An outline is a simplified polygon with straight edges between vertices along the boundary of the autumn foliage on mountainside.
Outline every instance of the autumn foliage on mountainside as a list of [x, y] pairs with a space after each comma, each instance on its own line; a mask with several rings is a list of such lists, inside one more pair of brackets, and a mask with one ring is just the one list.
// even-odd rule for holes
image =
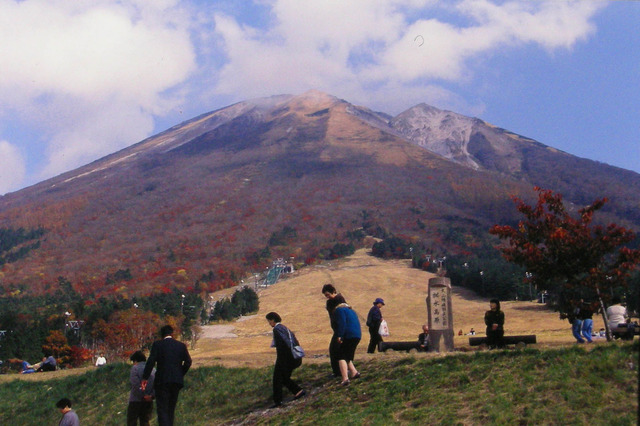
[[507, 260], [525, 267], [529, 273], [530, 279], [539, 289], [547, 290], [557, 297], [556, 303], [559, 311], [566, 314], [570, 313], [580, 299], [599, 301], [602, 311], [618, 289], [626, 286], [626, 279], [637, 266], [640, 261], [640, 249], [633, 249], [625, 246], [636, 238], [634, 232], [612, 223], [607, 225], [597, 225], [593, 223], [594, 214], [604, 206], [606, 199], [596, 200], [590, 205], [579, 210], [577, 219], [571, 216], [564, 205], [561, 195], [537, 187], [538, 199], [536, 206], [531, 206], [519, 199], [515, 199], [517, 209], [524, 217], [516, 227], [505, 225], [497, 225], [491, 228], [490, 233], [508, 241], [508, 245], [500, 248]]
[[111, 358], [121, 358], [125, 359], [137, 350], [149, 346], [156, 339], [158, 329], [163, 325], [169, 322], [177, 326], [177, 321], [167, 318], [164, 319], [155, 313], [134, 308], [131, 308], [127, 310], [114, 312], [107, 321], [101, 319], [95, 324], [92, 334], [99, 352], [105, 353]]
[[[241, 103], [196, 118], [80, 168], [0, 198], [0, 227], [45, 230], [38, 247], [14, 262], [5, 263], [0, 270], [0, 285], [6, 294], [51, 294], [59, 291], [57, 277], [65, 277], [90, 305], [104, 297], [128, 299], [179, 290], [202, 293], [228, 287], [264, 271], [275, 258], [293, 258], [298, 267], [326, 259], [353, 247], [371, 246], [365, 237], [394, 236], [430, 250], [464, 255], [481, 248], [489, 225], [515, 221], [510, 195], [515, 194], [526, 200], [531, 195], [531, 175], [557, 180], [578, 199], [599, 196], [604, 181], [612, 202], [601, 213], [631, 227], [640, 226], [632, 206], [637, 197], [640, 178], [590, 161], [589, 177], [578, 178], [586, 160], [572, 159], [531, 141], [513, 142], [521, 163], [514, 176], [487, 166], [499, 153], [482, 150], [487, 169], [477, 170], [455, 163], [399, 136], [380, 115], [325, 94], [314, 93], [304, 96], [286, 96]], [[547, 175], [547, 163], [558, 169]], [[353, 238], [361, 229], [366, 232], [363, 238]], [[479, 229], [485, 235], [477, 239]]]

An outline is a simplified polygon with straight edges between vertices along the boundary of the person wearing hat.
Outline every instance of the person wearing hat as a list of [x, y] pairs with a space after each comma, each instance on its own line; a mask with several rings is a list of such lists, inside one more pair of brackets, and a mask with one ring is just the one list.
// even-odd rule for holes
[[370, 340], [367, 351], [369, 353], [374, 353], [378, 345], [378, 343], [382, 341], [382, 338], [379, 333], [379, 328], [383, 318], [381, 310], [381, 307], [385, 305], [383, 298], [376, 298], [371, 309], [368, 314], [366, 324], [368, 327], [370, 336]]

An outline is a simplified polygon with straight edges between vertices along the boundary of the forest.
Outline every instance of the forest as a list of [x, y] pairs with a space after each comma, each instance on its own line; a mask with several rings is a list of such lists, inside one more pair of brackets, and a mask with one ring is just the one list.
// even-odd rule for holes
[[[410, 259], [413, 267], [448, 275], [454, 285], [466, 287], [485, 297], [496, 297], [502, 300], [532, 300], [548, 289], [545, 282], [535, 280], [543, 275], [542, 270], [532, 276], [530, 267], [508, 260], [498, 237], [473, 219], [450, 215], [440, 222], [429, 221], [422, 208], [411, 206], [407, 210], [403, 223], [395, 227], [409, 231], [394, 233], [379, 210], [360, 210], [350, 222], [342, 221], [327, 228], [341, 230], [332, 236], [310, 241], [301, 249], [299, 239], [309, 239], [310, 232], [293, 223], [272, 230], [261, 248], [246, 251], [243, 257], [214, 269], [198, 269], [195, 264], [185, 262], [184, 258], [209, 246], [187, 248], [181, 243], [149, 260], [163, 267], [142, 274], [134, 256], [129, 263], [122, 262], [120, 268], [102, 271], [101, 277], [85, 282], [60, 276], [53, 282], [44, 280], [44, 292], [19, 284], [9, 284], [0, 298], [0, 360], [24, 359], [35, 363], [47, 352], [55, 354], [63, 365], [76, 366], [87, 362], [99, 352], [111, 358], [125, 358], [133, 351], [150, 345], [162, 323], [171, 323], [186, 341], [197, 342], [200, 326], [212, 320], [229, 320], [257, 310], [258, 299], [254, 291], [248, 288], [241, 289], [227, 299], [212, 301], [208, 295], [212, 290], [239, 285], [244, 277], [253, 277], [276, 257], [286, 253], [296, 253], [296, 268], [349, 255], [361, 247], [371, 247], [372, 256]], [[48, 232], [42, 228], [1, 229], [0, 257], [9, 265], [16, 261], [8, 255], [19, 253], [22, 248], [38, 254], [37, 244]], [[625, 280], [605, 288], [604, 297], [623, 296], [632, 311], [639, 312], [640, 273], [632, 268]], [[548, 303], [559, 310], [563, 309], [560, 293], [551, 288]], [[150, 286], [145, 282], [156, 274], [165, 274], [169, 279], [166, 284]], [[633, 252], [638, 250], [639, 240], [630, 232], [624, 246]], [[517, 223], [511, 220], [494, 229], [505, 230]], [[427, 221], [431, 231], [425, 231]]]
[[[258, 298], [254, 290], [247, 287], [238, 290], [229, 300], [213, 304], [205, 294], [184, 291], [176, 288], [152, 295], [127, 299], [120, 297], [101, 297], [96, 301], [78, 294], [67, 279], [60, 277], [58, 284], [59, 291], [51, 294], [27, 297], [11, 296], [0, 297], [0, 360], [4, 360], [3, 369], [19, 368], [19, 361], [26, 360], [30, 363], [35, 363], [48, 354], [54, 355], [63, 369], [84, 365], [99, 354], [104, 354], [109, 360], [126, 360], [130, 354], [139, 349], [148, 348], [157, 337], [158, 329], [165, 324], [171, 324], [183, 340], [195, 345], [200, 336], [201, 330], [200, 326], [212, 320], [230, 320], [240, 315], [258, 311]], [[232, 314], [218, 315], [214, 306], [224, 305], [224, 309]]]

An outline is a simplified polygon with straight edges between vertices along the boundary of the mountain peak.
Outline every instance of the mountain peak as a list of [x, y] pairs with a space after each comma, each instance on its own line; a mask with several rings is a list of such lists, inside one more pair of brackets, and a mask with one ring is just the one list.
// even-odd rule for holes
[[313, 109], [315, 110], [329, 108], [343, 102], [345, 102], [334, 96], [318, 90], [310, 90], [298, 96], [293, 96], [288, 103], [293, 109]]

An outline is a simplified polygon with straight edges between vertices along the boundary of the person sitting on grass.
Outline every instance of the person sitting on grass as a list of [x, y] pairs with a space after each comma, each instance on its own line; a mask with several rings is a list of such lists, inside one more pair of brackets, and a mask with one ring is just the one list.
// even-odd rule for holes
[[36, 368], [28, 363], [28, 362], [23, 360], [21, 364], [21, 368], [20, 373], [23, 374], [27, 374], [34, 373], [36, 370]]
[[57, 362], [55, 358], [52, 354], [48, 353], [47, 353], [40, 364], [36, 371], [41, 372], [51, 371], [55, 371], [57, 368]]

